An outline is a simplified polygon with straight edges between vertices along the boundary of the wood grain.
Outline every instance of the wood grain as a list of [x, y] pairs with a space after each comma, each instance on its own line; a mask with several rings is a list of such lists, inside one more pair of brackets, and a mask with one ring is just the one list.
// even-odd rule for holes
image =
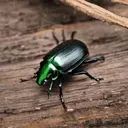
[[[48, 127], [60, 127], [64, 128], [73, 127], [104, 127], [111, 128], [112, 126], [118, 128], [128, 125], [127, 119], [128, 119], [128, 92], [128, 72], [127, 65], [128, 61], [127, 57], [128, 53], [128, 47], [127, 43], [128, 39], [128, 30], [112, 25], [107, 25], [97, 21], [95, 22], [81, 23], [68, 26], [65, 26], [64, 29], [66, 33], [66, 37], [69, 39], [72, 30], [77, 30], [78, 32], [76, 38], [81, 40], [86, 43], [90, 50], [90, 56], [104, 55], [107, 60], [103, 63], [99, 63], [93, 64], [83, 69], [87, 69], [93, 76], [98, 77], [104, 77], [104, 80], [100, 84], [96, 83], [85, 76], [79, 76], [66, 79], [63, 80], [63, 85], [64, 96], [67, 106], [75, 110], [72, 112], [64, 112], [59, 100], [58, 92], [58, 88], [55, 84], [52, 95], [48, 100], [47, 93], [47, 88], [46, 86], [42, 88], [38, 87], [35, 80], [23, 83], [19, 83], [21, 78], [26, 78], [31, 77], [36, 70], [35, 68], [39, 66], [39, 62], [41, 61], [43, 56], [52, 48], [56, 45], [51, 35], [51, 30], [34, 33], [30, 35], [24, 35], [24, 36], [5, 39], [1, 39], [1, 49], [0, 64], [0, 90], [1, 94], [0, 99], [0, 121], [1, 127], [13, 127], [30, 128]], [[55, 29], [57, 37], [61, 40], [61, 33], [62, 27], [57, 28], [59, 29]]]
[[[73, 128], [124, 128], [128, 128], [128, 71], [127, 67], [128, 61], [127, 57], [128, 53], [128, 30], [115, 25], [111, 25], [97, 21], [95, 21], [62, 26], [60, 22], [64, 14], [69, 15], [71, 11], [62, 5], [57, 7], [54, 5], [44, 4], [42, 6], [40, 2], [37, 4], [30, 4], [28, 0], [23, 1], [15, 0], [11, 1], [7, 0], [5, 1], [0, 1], [0, 74], [0, 128]], [[70, 40], [70, 35], [73, 30], [77, 31], [76, 39], [79, 39], [86, 43], [90, 51], [90, 56], [104, 55], [106, 59], [104, 63], [97, 63], [86, 66], [88, 67], [83, 66], [83, 69], [86, 70], [95, 77], [104, 77], [104, 81], [99, 84], [84, 76], [65, 77], [63, 80], [63, 88], [66, 105], [75, 110], [72, 112], [65, 112], [63, 109], [59, 100], [58, 86], [55, 84], [52, 92], [52, 96], [48, 100], [47, 93], [47, 86], [42, 87], [38, 87], [34, 80], [23, 83], [19, 83], [21, 78], [30, 78], [38, 68], [40, 62], [47, 52], [56, 46], [55, 41], [53, 40], [51, 32], [54, 30], [60, 41], [62, 40], [61, 31], [63, 29], [65, 30], [66, 38]], [[123, 5], [106, 7], [113, 12], [124, 17], [128, 17], [127, 7]], [[51, 27], [48, 29], [45, 27]]]

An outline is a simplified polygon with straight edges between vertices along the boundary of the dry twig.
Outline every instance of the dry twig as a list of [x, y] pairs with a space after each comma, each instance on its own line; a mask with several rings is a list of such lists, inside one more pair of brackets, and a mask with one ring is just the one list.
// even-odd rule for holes
[[128, 5], [128, 0], [112, 0], [110, 1], [115, 2]]
[[124, 17], [119, 16], [99, 6], [91, 3], [84, 0], [58, 0], [61, 1], [63, 3], [64, 3], [72, 7], [77, 10], [82, 12], [88, 15], [97, 19], [101, 19], [100, 20], [112, 23], [117, 24], [124, 27], [128, 28], [128, 19]]

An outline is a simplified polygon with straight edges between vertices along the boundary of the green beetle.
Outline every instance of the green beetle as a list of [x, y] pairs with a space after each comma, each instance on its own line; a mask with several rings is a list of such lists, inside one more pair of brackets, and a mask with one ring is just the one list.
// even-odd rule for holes
[[61, 79], [62, 81], [62, 76], [66, 74], [73, 75], [80, 75], [84, 74], [88, 76], [90, 78], [99, 82], [101, 80], [103, 80], [103, 78], [95, 78], [92, 76], [86, 71], [76, 72], [76, 70], [75, 69], [79, 67], [84, 63], [84, 64], [91, 63], [104, 60], [104, 56], [92, 58], [88, 58], [89, 54], [88, 48], [87, 47], [84, 43], [79, 40], [74, 39], [74, 36], [76, 32], [72, 32], [70, 40], [65, 40], [64, 30], [63, 32], [62, 30], [63, 42], [59, 44], [59, 40], [56, 37], [53, 31], [53, 33], [52, 33], [55, 40], [57, 44], [57, 46], [50, 51], [43, 59], [44, 60], [40, 63], [40, 67], [36, 74], [37, 75], [32, 78], [37, 78], [37, 80], [36, 81], [39, 86], [45, 85], [49, 80], [51, 83], [49, 86], [48, 95], [49, 96], [52, 89], [52, 84], [53, 86], [54, 81], [58, 80], [59, 81], [59, 85], [58, 85], [60, 90], [59, 97], [60, 95], [60, 100], [65, 110], [67, 110], [63, 97], [62, 88], [62, 84]]
[[86, 71], [79, 72], [75, 72], [75, 69], [79, 67], [81, 64], [86, 63], [91, 63], [104, 60], [104, 58], [103, 56], [95, 58], [88, 58], [89, 54], [88, 48], [87, 47], [84, 43], [79, 40], [74, 39], [75, 32], [72, 32], [71, 39], [69, 40], [65, 40], [64, 31], [62, 31], [63, 38], [63, 42], [59, 44], [59, 42], [54, 33], [53, 31], [53, 36], [57, 44], [57, 46], [50, 51], [43, 59], [44, 60], [40, 63], [40, 67], [37, 73], [37, 84], [41, 86], [45, 84], [47, 81], [51, 81], [51, 83], [48, 91], [48, 95], [49, 95], [52, 89], [53, 82], [56, 80], [60, 81], [59, 82], [60, 94], [60, 99], [64, 109], [68, 109], [67, 108], [64, 102], [62, 90], [62, 84], [61, 79], [64, 74], [75, 75], [80, 75], [84, 74], [93, 79], [99, 82], [99, 81], [103, 79], [104, 78], [95, 78], [92, 76]]

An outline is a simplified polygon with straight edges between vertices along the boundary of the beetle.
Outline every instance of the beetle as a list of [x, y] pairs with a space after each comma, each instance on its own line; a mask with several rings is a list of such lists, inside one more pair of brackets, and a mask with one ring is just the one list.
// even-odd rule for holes
[[39, 86], [45, 85], [49, 80], [50, 82], [50, 83], [48, 91], [48, 97], [50, 94], [54, 81], [58, 80], [59, 84], [58, 86], [59, 88], [59, 95], [61, 103], [64, 109], [67, 110], [67, 106], [65, 104], [63, 96], [62, 85], [62, 76], [66, 74], [71, 75], [82, 75], [82, 74], [86, 75], [90, 78], [98, 82], [101, 80], [103, 80], [103, 78], [96, 78], [91, 75], [86, 71], [76, 71], [75, 69], [79, 68], [82, 64], [94, 63], [95, 62], [104, 60], [104, 56], [89, 58], [89, 51], [86, 45], [82, 41], [74, 39], [75, 31], [71, 33], [71, 39], [67, 40], [65, 39], [64, 30], [62, 32], [63, 42], [61, 43], [59, 43], [59, 41], [55, 35], [53, 31], [52, 34], [54, 39], [55, 39], [57, 46], [54, 48], [44, 56], [43, 60], [40, 64], [39, 70], [36, 72], [36, 76], [32, 77], [37, 79], [36, 81]]
[[37, 84], [41, 86], [45, 84], [46, 82], [50, 80], [51, 82], [50, 86], [49, 87], [48, 94], [49, 96], [52, 89], [52, 86], [55, 80], [58, 80], [59, 82], [59, 92], [60, 100], [65, 110], [66, 109], [67, 109], [63, 98], [62, 85], [62, 76], [66, 74], [73, 75], [80, 75], [84, 74], [88, 76], [90, 78], [99, 82], [103, 78], [96, 78], [92, 76], [86, 71], [79, 72], [75, 72], [75, 69], [79, 67], [81, 64], [86, 63], [92, 63], [98, 61], [104, 60], [104, 58], [103, 56], [95, 58], [88, 58], [89, 54], [89, 51], [87, 47], [82, 41], [74, 39], [75, 31], [71, 33], [71, 38], [70, 40], [66, 40], [65, 38], [64, 31], [62, 31], [63, 41], [62, 43], [59, 43], [59, 41], [55, 35], [54, 32], [52, 33], [55, 40], [57, 44], [58, 45], [49, 52], [46, 55], [43, 59], [44, 60], [40, 63], [40, 67], [38, 71], [37, 72]]

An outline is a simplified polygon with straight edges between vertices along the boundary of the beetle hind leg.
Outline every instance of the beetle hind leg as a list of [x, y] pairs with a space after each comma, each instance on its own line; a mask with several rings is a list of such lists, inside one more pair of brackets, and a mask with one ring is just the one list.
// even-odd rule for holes
[[67, 112], [67, 105], [66, 107], [65, 102], [63, 97], [62, 84], [60, 79], [59, 88], [59, 95], [61, 103], [65, 111], [66, 110]]
[[69, 74], [76, 75], [83, 75], [83, 74], [88, 76], [89, 78], [98, 82], [100, 82], [100, 81], [105, 79], [101, 78], [96, 78], [91, 75], [86, 71], [83, 71], [79, 72], [72, 72]]
[[101, 57], [93, 57], [88, 59], [84, 61], [85, 65], [87, 63], [94, 63], [98, 61], [105, 61], [105, 57], [103, 56], [99, 56]]

